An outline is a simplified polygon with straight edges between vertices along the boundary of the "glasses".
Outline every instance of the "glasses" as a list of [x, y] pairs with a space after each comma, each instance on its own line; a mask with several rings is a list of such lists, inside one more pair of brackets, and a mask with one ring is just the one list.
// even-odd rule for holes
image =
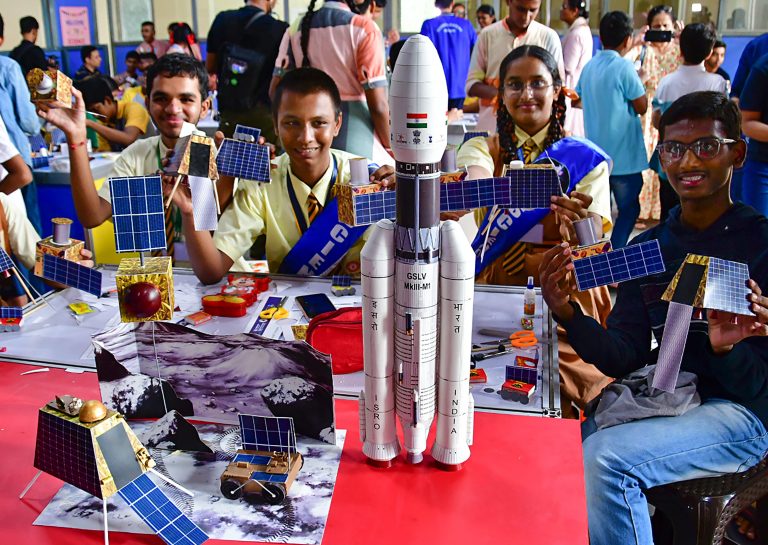
[[545, 93], [548, 88], [554, 85], [543, 80], [539, 79], [540, 80], [534, 80], [528, 83], [525, 83], [521, 81], [515, 81], [507, 82], [504, 86], [505, 92], [511, 95], [517, 95], [521, 94], [526, 90], [530, 90], [533, 95], [541, 95]]
[[731, 139], [725, 139], [714, 137], [700, 139], [690, 144], [686, 144], [673, 141], [660, 143], [657, 147], [661, 161], [666, 164], [670, 164], [681, 160], [682, 158], [689, 149], [701, 160], [709, 160], [715, 158], [719, 153], [723, 144], [727, 145], [736, 143], [738, 141]]

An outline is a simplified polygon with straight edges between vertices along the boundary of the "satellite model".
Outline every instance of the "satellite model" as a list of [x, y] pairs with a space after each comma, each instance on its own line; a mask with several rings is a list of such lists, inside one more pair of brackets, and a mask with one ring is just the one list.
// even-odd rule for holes
[[444, 469], [458, 469], [469, 458], [472, 439], [473, 400], [470, 391], [471, 327], [476, 257], [459, 224], [449, 220], [440, 225], [440, 210], [465, 210], [482, 206], [501, 206], [505, 208], [549, 208], [552, 196], [563, 194], [556, 169], [539, 165], [512, 171], [506, 176], [484, 180], [465, 180], [450, 175], [441, 182], [441, 162], [447, 142], [446, 114], [447, 88], [439, 57], [430, 40], [417, 34], [408, 39], [399, 56], [390, 88], [391, 139], [396, 161], [396, 191], [367, 186], [339, 185], [339, 211], [356, 225], [377, 222], [361, 254], [365, 387], [360, 396], [360, 428], [364, 453], [371, 463], [388, 466], [400, 451], [394, 414], [400, 418], [409, 463], [422, 462], [428, 434], [437, 409], [437, 435], [430, 454]]
[[610, 241], [597, 239], [592, 218], [587, 218], [574, 223], [580, 245], [572, 249], [574, 273], [578, 290], [583, 291], [593, 288], [664, 272], [665, 267], [658, 240], [652, 240], [612, 250]]
[[216, 183], [218, 176], [216, 161], [216, 148], [214, 140], [201, 131], [196, 130], [194, 125], [185, 123], [181, 136], [177, 142], [170, 164], [164, 169], [165, 174], [176, 176], [176, 181], [172, 191], [166, 202], [166, 207], [170, 206], [174, 194], [183, 176], [186, 176], [189, 185], [193, 207], [193, 214], [195, 229], [212, 231], [216, 229], [220, 212]]
[[42, 240], [37, 243], [35, 267], [34, 271], [37, 276], [61, 284], [79, 289], [97, 297], [101, 296], [102, 274], [98, 271], [80, 264], [80, 252], [84, 247], [84, 242], [70, 238], [70, 229], [72, 221], [67, 218], [53, 218], [53, 235]]
[[688, 254], [662, 296], [662, 300], [669, 302], [669, 306], [652, 386], [667, 392], [673, 392], [676, 386], [691, 320], [695, 309], [711, 309], [741, 315], [754, 317], [748, 297], [752, 293], [747, 284], [749, 277], [748, 265], [718, 258], [692, 254]]
[[170, 545], [200, 545], [209, 537], [183, 513], [146, 474], [151, 473], [188, 495], [192, 495], [189, 491], [154, 470], [155, 462], [119, 413], [108, 409], [98, 400], [84, 401], [71, 396], [60, 396], [40, 409], [39, 413], [34, 465], [39, 471], [19, 497], [24, 497], [41, 473], [45, 472], [103, 500], [105, 543], [108, 545], [107, 500], [117, 493], [157, 535]]
[[72, 108], [72, 80], [61, 71], [53, 69], [43, 70], [39, 68], [34, 68], [27, 73], [26, 78], [27, 83], [30, 93], [32, 102], [45, 102], [60, 107]]
[[242, 447], [221, 476], [221, 491], [224, 497], [232, 500], [240, 498], [244, 494], [260, 493], [265, 501], [271, 504], [278, 504], [283, 502], [303, 465], [302, 455], [297, 451], [294, 425], [292, 417], [273, 417], [245, 415], [239, 414]]
[[[0, 245], [0, 275], [4, 278], [10, 278], [11, 274], [16, 278], [21, 285], [29, 299], [33, 303], [39, 302], [32, 294], [33, 286], [27, 283], [18, 271], [13, 261], [6, 251]], [[0, 332], [12, 332], [19, 331], [23, 320], [23, 309], [20, 307], [0, 307]], [[41, 300], [48, 304], [46, 300], [38, 294]]]
[[122, 321], [127, 322], [168, 320], [172, 318], [174, 306], [174, 294], [171, 257], [165, 256], [144, 258], [143, 252], [166, 249], [165, 219], [163, 206], [161, 178], [157, 176], [109, 178], [117, 253], [140, 252], [140, 258], [122, 258], [117, 271], [116, 280]]

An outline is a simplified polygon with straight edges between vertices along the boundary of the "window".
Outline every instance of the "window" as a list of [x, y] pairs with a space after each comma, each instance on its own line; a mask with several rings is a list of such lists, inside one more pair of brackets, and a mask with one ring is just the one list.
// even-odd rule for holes
[[153, 20], [153, 9], [152, 0], [116, 0], [111, 4], [111, 18], [112, 42], [133, 42], [142, 40], [141, 33], [141, 23], [148, 20]]

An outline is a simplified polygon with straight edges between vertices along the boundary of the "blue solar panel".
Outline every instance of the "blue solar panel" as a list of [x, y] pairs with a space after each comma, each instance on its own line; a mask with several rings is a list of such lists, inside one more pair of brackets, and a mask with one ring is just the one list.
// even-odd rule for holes
[[350, 276], [346, 275], [332, 275], [332, 286], [345, 287], [351, 286], [352, 280]]
[[161, 178], [157, 176], [114, 178], [109, 179], [115, 232], [116, 252], [147, 251], [166, 248], [165, 222], [164, 215]]
[[272, 417], [247, 415], [239, 414], [243, 450], [291, 452], [296, 450], [295, 433], [292, 417]]
[[387, 190], [354, 196], [355, 218], [356, 225], [364, 225], [373, 224], [383, 219], [394, 219], [396, 215], [396, 191], [392, 190]]
[[529, 209], [544, 208], [549, 208], [551, 204], [551, 196], [562, 194], [558, 172], [553, 168], [538, 169], [526, 168], [524, 169], [512, 169], [507, 172], [510, 178], [510, 201], [509, 208]]
[[15, 267], [15, 266], [9, 255], [5, 251], [1, 246], [0, 249], [0, 272], [4, 272], [11, 269]]
[[233, 136], [237, 139], [250, 139], [251, 136], [254, 143], [257, 143], [261, 134], [261, 130], [257, 128], [250, 127], [245, 125], [237, 124]]
[[242, 453], [239, 453], [234, 456], [233, 462], [243, 462], [256, 465], [267, 465], [270, 461], [272, 457], [266, 456]]
[[98, 297], [101, 295], [102, 273], [92, 268], [86, 267], [78, 263], [48, 254], [43, 254], [43, 264], [42, 277], [46, 279], [90, 293]]
[[654, 239], [649, 241], [604, 253], [579, 259], [573, 261], [576, 280], [579, 292], [592, 288], [642, 277], [658, 273], [664, 272], [665, 268], [658, 241]]
[[257, 471], [251, 474], [250, 479], [263, 482], [284, 483], [287, 481], [288, 475], [287, 473], [279, 474], [275, 474]]
[[154, 483], [146, 473], [140, 476], [117, 492], [129, 505], [152, 529], [161, 538], [170, 545], [199, 545], [208, 540], [208, 536], [184, 514], [179, 509]]
[[23, 316], [23, 309], [19, 307], [0, 307], [0, 319], [21, 319]]
[[751, 316], [753, 315], [748, 297], [751, 292], [746, 283], [750, 279], [748, 266], [742, 263], [711, 257], [709, 261], [704, 299], [703, 304], [705, 308]]
[[490, 134], [486, 131], [469, 131], [464, 134], [464, 135], [462, 143], [466, 142], [471, 139], [477, 137], [486, 137], [486, 139], [489, 135]]
[[505, 380], [515, 380], [535, 385], [537, 382], [538, 372], [536, 368], [527, 368], [508, 365], [505, 371]]
[[217, 169], [219, 174], [260, 182], [270, 182], [270, 151], [267, 146], [230, 139], [225, 139], [222, 143], [216, 159]]

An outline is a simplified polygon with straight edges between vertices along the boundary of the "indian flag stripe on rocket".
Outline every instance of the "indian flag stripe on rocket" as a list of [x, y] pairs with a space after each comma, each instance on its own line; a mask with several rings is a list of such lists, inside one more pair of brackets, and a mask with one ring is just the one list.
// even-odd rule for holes
[[427, 128], [427, 113], [408, 113], [406, 117], [407, 117], [407, 128]]

